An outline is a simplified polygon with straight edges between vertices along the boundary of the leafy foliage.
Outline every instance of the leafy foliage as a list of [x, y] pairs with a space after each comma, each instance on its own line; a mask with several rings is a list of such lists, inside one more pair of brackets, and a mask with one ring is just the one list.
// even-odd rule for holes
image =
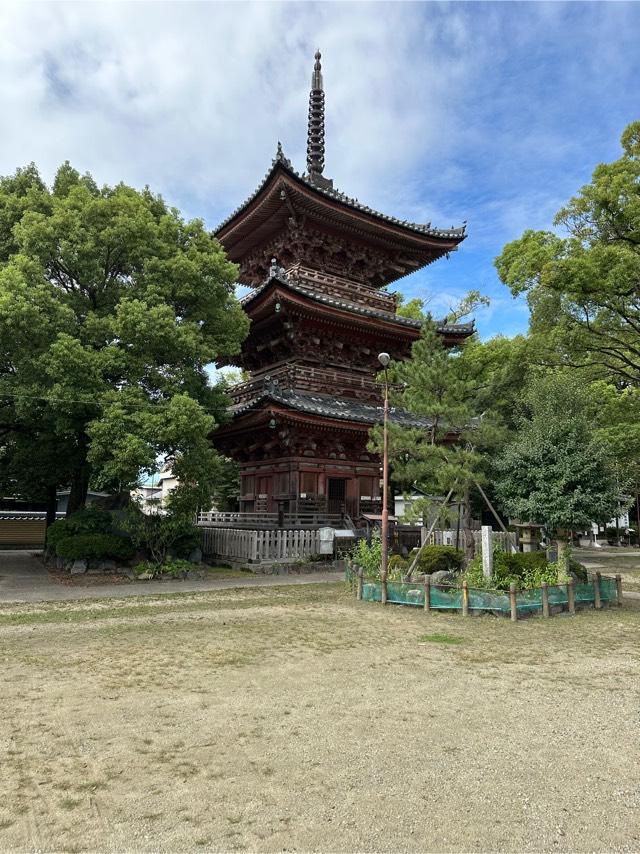
[[363, 568], [365, 575], [375, 578], [380, 579], [382, 556], [382, 545], [379, 531], [373, 531], [370, 544], [364, 538], [358, 539], [351, 551], [350, 556], [355, 563]]
[[607, 521], [617, 509], [618, 485], [604, 448], [595, 436], [590, 421], [583, 391], [571, 376], [544, 375], [534, 381], [525, 397], [519, 419], [519, 428], [515, 439], [505, 449], [497, 463], [498, 477], [496, 488], [508, 513], [515, 518], [544, 524], [552, 532], [587, 526], [593, 521]]
[[64, 519], [60, 519], [48, 528], [47, 535], [47, 546], [53, 553], [57, 553], [58, 544], [61, 540], [71, 538], [80, 535], [107, 534], [111, 533], [113, 521], [110, 513], [91, 506], [88, 507]]
[[428, 574], [432, 574], [439, 571], [445, 571], [453, 573], [459, 572], [462, 568], [464, 561], [464, 553], [461, 551], [451, 546], [428, 545], [423, 548], [420, 554], [417, 565], [418, 571]]
[[67, 535], [57, 540], [55, 548], [56, 555], [67, 560], [86, 559], [101, 559], [128, 560], [133, 556], [134, 550], [130, 540], [113, 534], [92, 532], [80, 534]]
[[171, 554], [186, 556], [199, 542], [200, 536], [198, 529], [192, 521], [193, 517], [170, 511], [166, 513], [160, 511], [149, 513], [143, 513], [137, 506], [132, 505], [129, 509], [124, 522], [124, 526], [136, 547], [145, 551], [155, 563], [166, 563]]
[[89, 175], [81, 176], [67, 163], [58, 170], [52, 189], [47, 188], [33, 165], [0, 182], [0, 485], [14, 493], [38, 492], [49, 495], [59, 485], [71, 485], [70, 512], [83, 505], [89, 481], [104, 488], [126, 490], [134, 486], [141, 470], [152, 470], [159, 455], [174, 461], [174, 472], [191, 490], [183, 502], [179, 490], [174, 502], [192, 507], [194, 501], [209, 504], [217, 472], [217, 459], [207, 437], [223, 417], [226, 399], [222, 390], [209, 387], [205, 366], [237, 351], [249, 324], [234, 295], [235, 268], [200, 220], [188, 222], [147, 189], [140, 192], [124, 185], [99, 188]]
[[537, 338], [537, 344], [547, 363], [584, 369], [587, 379], [602, 378], [619, 385], [640, 386], [640, 120], [627, 127], [622, 136], [623, 156], [611, 163], [598, 165], [590, 182], [557, 214], [555, 224], [563, 227], [565, 238], [550, 232], [526, 231], [521, 238], [508, 244], [496, 261], [498, 273], [515, 295], [526, 294], [531, 311], [531, 330]]
[[182, 578], [186, 576], [188, 572], [195, 567], [188, 560], [174, 558], [164, 561], [144, 561], [140, 563], [135, 567], [134, 571], [137, 576], [143, 575], [147, 575], [151, 578], [156, 578], [163, 575], [178, 578]]

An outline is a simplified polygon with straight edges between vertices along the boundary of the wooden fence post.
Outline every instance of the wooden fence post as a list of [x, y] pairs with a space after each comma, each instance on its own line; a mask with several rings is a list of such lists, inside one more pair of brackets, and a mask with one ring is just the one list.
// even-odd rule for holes
[[547, 618], [550, 616], [549, 601], [548, 582], [542, 582], [542, 611], [543, 617]]
[[514, 582], [511, 581], [509, 591], [510, 600], [511, 620], [513, 621], [517, 621], [517, 607], [516, 590], [516, 586]]
[[622, 589], [622, 579], [620, 574], [616, 574], [615, 578], [616, 582], [617, 602], [618, 606], [622, 605], [623, 596]]
[[381, 581], [381, 599], [382, 605], [386, 605], [388, 599], [387, 578]]
[[570, 614], [575, 614], [575, 582], [572, 576], [566, 584], [567, 589], [568, 609]]
[[593, 578], [594, 594], [594, 609], [601, 609], [600, 579], [601, 575], [597, 570]]
[[469, 599], [468, 582], [465, 580], [462, 587], [462, 616], [469, 616]]
[[357, 564], [357, 599], [362, 601], [363, 591], [363, 568]]
[[425, 573], [424, 580], [424, 611], [431, 611], [430, 594], [430, 575]]

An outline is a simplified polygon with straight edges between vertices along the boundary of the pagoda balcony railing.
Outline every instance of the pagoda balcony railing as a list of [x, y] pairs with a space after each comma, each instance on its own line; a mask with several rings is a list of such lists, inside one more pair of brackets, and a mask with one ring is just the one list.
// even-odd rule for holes
[[204, 527], [234, 528], [252, 530], [267, 530], [280, 528], [289, 529], [309, 529], [313, 530], [327, 526], [339, 529], [349, 529], [349, 521], [344, 514], [310, 513], [291, 513], [227, 512], [208, 511], [199, 513], [197, 517], [197, 525]]
[[[274, 383], [283, 388], [314, 392], [375, 402], [379, 402], [382, 396], [381, 385], [372, 378], [345, 370], [294, 364], [279, 367], [269, 372], [255, 376], [246, 382], [230, 387], [228, 393], [236, 406], [249, 401], [269, 383]], [[393, 386], [397, 391], [399, 386]]]
[[332, 274], [295, 264], [288, 268], [285, 273], [302, 285], [308, 285], [311, 289], [380, 311], [395, 314], [397, 305], [397, 295], [378, 291], [366, 285]]

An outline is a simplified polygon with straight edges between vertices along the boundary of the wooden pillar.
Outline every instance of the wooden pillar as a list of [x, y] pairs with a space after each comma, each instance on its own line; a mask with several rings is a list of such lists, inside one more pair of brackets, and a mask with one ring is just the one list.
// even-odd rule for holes
[[622, 590], [622, 579], [620, 574], [616, 574], [615, 578], [616, 580], [617, 604], [618, 606], [622, 606], [623, 595]]
[[361, 566], [357, 566], [357, 599], [362, 601], [363, 591], [363, 570]]
[[511, 582], [509, 590], [510, 602], [511, 617], [511, 621], [517, 621], [517, 607], [516, 590], [516, 586], [514, 582]]
[[383, 605], [386, 605], [388, 597], [387, 582], [386, 578], [381, 581], [381, 600]]
[[425, 573], [424, 582], [424, 611], [431, 611], [430, 596], [430, 575]]
[[601, 603], [600, 582], [601, 574], [598, 570], [593, 577], [594, 595], [594, 605], [595, 609], [601, 609]]
[[467, 581], [463, 581], [462, 592], [462, 616], [469, 616], [469, 596], [468, 585]]
[[575, 582], [572, 576], [566, 584], [567, 589], [568, 609], [570, 614], [575, 614]]
[[550, 615], [549, 603], [548, 582], [542, 582], [542, 611], [543, 617], [548, 618]]

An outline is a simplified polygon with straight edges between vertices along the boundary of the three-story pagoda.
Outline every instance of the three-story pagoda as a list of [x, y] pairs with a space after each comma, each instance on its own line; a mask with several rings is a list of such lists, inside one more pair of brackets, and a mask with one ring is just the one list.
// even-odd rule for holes
[[[367, 449], [370, 427], [382, 421], [381, 390], [375, 379], [380, 351], [389, 353], [394, 360], [409, 357], [412, 343], [420, 337], [420, 322], [397, 315], [395, 295], [384, 290], [387, 285], [429, 264], [455, 249], [465, 237], [465, 227], [442, 230], [385, 216], [337, 190], [324, 174], [324, 93], [319, 51], [316, 55], [310, 94], [306, 174], [296, 172], [279, 145], [269, 173], [249, 199], [216, 229], [216, 234], [231, 260], [240, 266], [239, 282], [254, 289], [242, 302], [251, 322], [249, 334], [235, 363], [251, 373], [249, 381], [232, 389], [232, 421], [214, 433], [215, 446], [241, 464], [241, 511], [333, 514], [346, 513], [354, 518], [362, 512], [380, 512], [380, 461]], [[446, 345], [453, 346], [472, 333], [473, 325], [441, 324], [439, 330]], [[392, 408], [391, 419], [413, 426], [429, 426], [426, 420]]]

